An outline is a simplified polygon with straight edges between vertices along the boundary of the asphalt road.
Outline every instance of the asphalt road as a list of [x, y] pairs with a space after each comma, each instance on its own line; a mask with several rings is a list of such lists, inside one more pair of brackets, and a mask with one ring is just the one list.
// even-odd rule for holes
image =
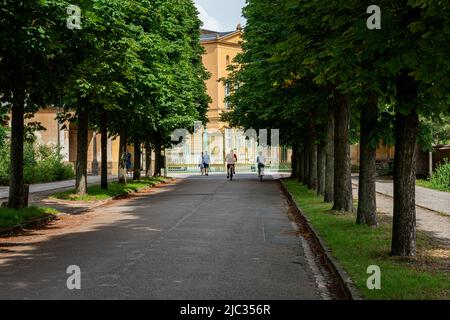
[[[0, 299], [319, 299], [323, 297], [316, 284], [316, 277], [299, 238], [295, 236], [292, 225], [287, 214], [287, 204], [276, 181], [269, 178], [261, 184], [254, 175], [237, 175], [232, 182], [226, 180], [224, 176], [192, 177], [153, 193], [123, 201], [96, 210], [92, 220], [88, 219], [76, 227], [61, 231], [56, 235], [47, 237], [43, 236], [25, 244], [17, 237], [14, 242], [0, 242]], [[69, 274], [65, 272], [69, 265], [78, 265], [81, 270], [81, 290], [68, 290], [66, 283]], [[25, 246], [18, 254], [8, 255], [9, 250], [13, 251], [14, 246]]]

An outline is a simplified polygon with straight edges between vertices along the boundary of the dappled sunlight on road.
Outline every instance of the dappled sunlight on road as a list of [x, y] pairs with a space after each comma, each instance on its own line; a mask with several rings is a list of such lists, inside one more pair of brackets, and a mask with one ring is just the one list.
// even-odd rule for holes
[[77, 215], [61, 215], [55, 220], [37, 230], [25, 230], [19, 235], [4, 237], [0, 237], [0, 267], [6, 267], [16, 262], [16, 260], [27, 260], [39, 257], [49, 257], [50, 253], [42, 252], [41, 249], [47, 242], [56, 243], [63, 239], [70, 239], [81, 236], [83, 234], [100, 231], [105, 228], [115, 224], [119, 228], [129, 228], [135, 230], [151, 232], [160, 232], [158, 228], [143, 227], [138, 223], [132, 223], [140, 218], [133, 214], [133, 210], [146, 208], [136, 205], [140, 198], [164, 193], [172, 190], [176, 183], [167, 183], [130, 196], [128, 199], [116, 200], [110, 202], [83, 214]]

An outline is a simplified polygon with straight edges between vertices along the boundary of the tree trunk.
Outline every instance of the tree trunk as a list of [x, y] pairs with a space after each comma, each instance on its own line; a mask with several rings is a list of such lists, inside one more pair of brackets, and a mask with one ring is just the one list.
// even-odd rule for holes
[[26, 200], [24, 197], [24, 176], [23, 172], [24, 166], [24, 121], [25, 99], [25, 90], [16, 90], [13, 97], [12, 116], [10, 159], [10, 173], [9, 194], [8, 207], [11, 208], [20, 209], [26, 206]]
[[163, 166], [164, 177], [167, 177], [168, 175], [167, 158], [167, 150], [165, 146], [163, 149], [164, 153], [163, 164]]
[[154, 176], [161, 176], [161, 171], [162, 167], [161, 166], [162, 152], [162, 148], [160, 143], [159, 142], [155, 144], [155, 165]]
[[318, 146], [317, 159], [317, 179], [318, 183], [317, 190], [318, 195], [324, 196], [325, 192], [325, 176], [326, 158], [325, 145], [321, 144]]
[[[398, 106], [396, 112], [395, 137], [394, 194], [393, 232], [392, 241], [392, 250], [391, 254], [395, 256], [411, 256], [416, 254], [416, 222], [415, 199], [415, 181], [416, 179], [415, 166], [419, 120], [417, 112], [417, 95], [418, 89], [417, 84], [414, 78], [409, 76], [407, 71], [404, 71], [397, 80], [397, 100]], [[401, 113], [401, 109], [406, 110], [410, 109], [408, 114]]]
[[330, 110], [328, 114], [326, 144], [325, 150], [326, 154], [326, 165], [325, 184], [325, 188], [324, 201], [330, 203], [334, 202], [334, 137], [335, 129], [334, 114], [332, 106], [330, 106]]
[[151, 155], [152, 151], [150, 144], [146, 144], [145, 147], [145, 176], [149, 179], [152, 175], [151, 165], [152, 159]]
[[358, 200], [357, 218], [356, 223], [359, 224], [366, 224], [372, 227], [377, 227], [378, 225], [376, 214], [377, 210], [376, 205], [376, 185], [375, 181], [376, 177], [376, 151], [377, 141], [373, 141], [377, 124], [378, 114], [378, 95], [372, 91], [368, 93], [368, 106], [361, 111], [360, 126], [360, 160], [359, 177]]
[[79, 107], [77, 111], [78, 122], [77, 127], [77, 149], [76, 172], [76, 193], [79, 195], [87, 195], [87, 169], [88, 147], [88, 111], [83, 109], [85, 108]]
[[296, 145], [294, 145], [292, 149], [291, 166], [292, 169], [291, 174], [291, 178], [296, 179], [299, 177], [298, 162], [298, 146]]
[[141, 178], [141, 143], [138, 141], [134, 143], [134, 165], [133, 176], [133, 180], [140, 180]]
[[304, 146], [299, 154], [300, 160], [299, 158], [300, 164], [300, 174], [299, 181], [302, 183], [304, 183], [305, 179], [305, 172], [306, 168], [305, 163], [305, 148]]
[[127, 146], [127, 137], [126, 132], [122, 131], [120, 135], [119, 150], [119, 163], [118, 178], [118, 182], [121, 184], [126, 184], [127, 182], [127, 170], [126, 166]]
[[108, 189], [108, 164], [107, 147], [108, 143], [107, 122], [107, 116], [106, 112], [103, 112], [100, 119], [101, 148], [101, 189], [106, 190]]
[[305, 145], [304, 156], [304, 160], [305, 170], [303, 183], [305, 186], [309, 186], [309, 182], [310, 172], [309, 174], [310, 169], [309, 164], [310, 166], [310, 141], [308, 140]]
[[433, 151], [429, 151], [428, 154], [429, 158], [428, 156], [428, 178], [431, 180], [433, 177]]
[[298, 180], [299, 182], [303, 182], [304, 178], [304, 176], [303, 153], [299, 147], [297, 150], [297, 162]]
[[350, 147], [349, 139], [350, 121], [351, 109], [348, 96], [336, 93], [335, 118], [335, 138], [334, 149], [335, 153], [334, 172], [334, 203], [333, 210], [339, 211], [352, 212], [354, 211], [353, 203], [351, 177], [351, 170]]
[[310, 143], [309, 156], [309, 172], [308, 185], [309, 189], [313, 190], [317, 190], [317, 183], [318, 185], [317, 177], [318, 179], [317, 172], [317, 165], [318, 167], [317, 160], [318, 160], [317, 155], [317, 145], [315, 141], [315, 138], [313, 138], [311, 144]]

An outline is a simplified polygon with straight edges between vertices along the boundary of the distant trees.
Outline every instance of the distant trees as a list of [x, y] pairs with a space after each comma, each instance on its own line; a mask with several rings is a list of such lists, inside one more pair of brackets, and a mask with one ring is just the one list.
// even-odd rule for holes
[[358, 133], [360, 145], [360, 164], [357, 223], [376, 227], [375, 160], [378, 141], [395, 136], [396, 149], [394, 183], [394, 219], [392, 243], [392, 254], [403, 256], [415, 254], [415, 155], [421, 125], [419, 119], [440, 118], [450, 113], [449, 66], [449, 52], [445, 50], [445, 39], [449, 39], [450, 5], [438, 0], [412, 1], [382, 1], [378, 3], [382, 13], [381, 30], [367, 28], [367, 6], [359, 1], [307, 1], [291, 0], [279, 2], [264, 0], [250, 1], [244, 11], [248, 22], [244, 34], [244, 52], [235, 59], [243, 67], [234, 69], [228, 81], [235, 82], [234, 91], [229, 99], [233, 110], [223, 116], [233, 124], [249, 128], [281, 128], [281, 140], [293, 147], [293, 173], [304, 183], [325, 196], [325, 200], [333, 203], [333, 209], [339, 211], [354, 211], [351, 178], [350, 143], [354, 133]]
[[[56, 105], [64, 108], [65, 113], [60, 116], [61, 121], [68, 120], [78, 125], [76, 175], [76, 191], [80, 194], [87, 193], [87, 161], [88, 129], [92, 128], [101, 133], [101, 161], [102, 187], [107, 189], [107, 136], [120, 137], [121, 143], [120, 167], [124, 167], [124, 147], [129, 143], [134, 143], [137, 148], [144, 144], [160, 148], [170, 144], [170, 132], [176, 128], [191, 126], [195, 120], [204, 121], [209, 100], [204, 82], [209, 76], [200, 60], [203, 50], [199, 41], [201, 24], [192, 0], [179, 0], [171, 2], [160, 0], [107, 0], [75, 1], [81, 9], [81, 28], [67, 28], [67, 0], [34, 0], [23, 2], [5, 0], [2, 4], [2, 14], [0, 18], [0, 97], [12, 114], [10, 207], [23, 208], [23, 151], [24, 117], [47, 105]], [[122, 170], [121, 181], [127, 183]]]

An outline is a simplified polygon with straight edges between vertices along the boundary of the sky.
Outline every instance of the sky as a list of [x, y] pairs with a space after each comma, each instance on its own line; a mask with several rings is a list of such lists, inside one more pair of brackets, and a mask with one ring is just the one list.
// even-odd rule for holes
[[236, 26], [240, 23], [243, 27], [245, 24], [245, 20], [242, 16], [242, 9], [245, 5], [245, 0], [194, 0], [198, 10], [200, 18], [204, 22], [203, 28], [214, 31], [231, 31], [236, 29]]

